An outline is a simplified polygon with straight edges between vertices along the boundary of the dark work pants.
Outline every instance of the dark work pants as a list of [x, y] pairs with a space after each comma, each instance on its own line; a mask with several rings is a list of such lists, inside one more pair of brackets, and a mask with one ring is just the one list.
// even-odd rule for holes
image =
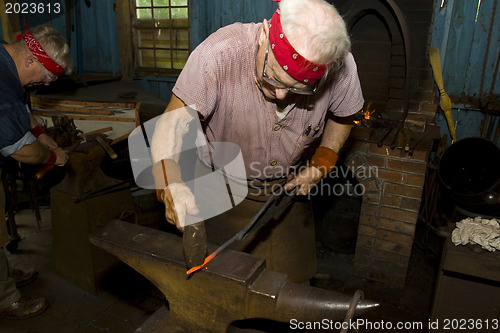
[[[310, 280], [316, 272], [316, 253], [314, 223], [310, 201], [306, 197], [297, 196], [291, 205], [280, 214], [277, 218], [272, 220], [249, 236], [244, 241], [233, 243], [230, 248], [252, 254], [266, 259], [266, 267], [271, 270], [287, 274], [290, 281], [302, 283]], [[213, 217], [205, 221], [209, 243], [220, 245], [232, 237], [248, 224], [266, 202], [269, 189], [277, 189], [285, 183], [284, 179], [273, 181], [263, 182], [231, 181], [231, 187], [238, 186], [248, 187], [249, 193], [240, 203], [231, 209], [219, 215]], [[206, 187], [194, 190], [199, 195], [205, 196], [213, 200], [215, 207], [217, 200], [227, 200], [228, 194], [226, 192]], [[196, 172], [196, 178], [213, 171], [198, 160]]]

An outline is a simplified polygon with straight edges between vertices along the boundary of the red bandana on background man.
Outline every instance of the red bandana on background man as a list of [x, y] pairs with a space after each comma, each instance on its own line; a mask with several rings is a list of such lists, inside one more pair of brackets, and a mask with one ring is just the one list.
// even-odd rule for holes
[[55, 75], [58, 76], [62, 75], [65, 71], [65, 69], [52, 60], [45, 51], [33, 35], [28, 31], [28, 27], [26, 26], [25, 34], [18, 34], [15, 39], [20, 39], [24, 38], [27, 46], [30, 51], [36, 56], [45, 68]]

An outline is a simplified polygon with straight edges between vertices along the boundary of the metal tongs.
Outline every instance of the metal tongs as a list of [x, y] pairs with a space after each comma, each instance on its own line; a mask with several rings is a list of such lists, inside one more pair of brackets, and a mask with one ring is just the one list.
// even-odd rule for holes
[[279, 192], [273, 192], [265, 204], [246, 226], [230, 239], [224, 243], [211, 254], [206, 257], [202, 265], [192, 267], [187, 272], [188, 275], [205, 267], [208, 262], [210, 261], [222, 251], [235, 241], [242, 241], [245, 239], [256, 230], [267, 223], [278, 213], [288, 206], [296, 194], [297, 191], [288, 192], [281, 188]]

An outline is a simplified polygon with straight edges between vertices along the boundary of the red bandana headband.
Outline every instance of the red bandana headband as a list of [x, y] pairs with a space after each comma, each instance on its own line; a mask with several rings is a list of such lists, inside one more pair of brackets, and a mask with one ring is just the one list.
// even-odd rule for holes
[[321, 79], [326, 71], [326, 66], [324, 65], [314, 63], [306, 59], [297, 52], [290, 43], [284, 34], [281, 24], [280, 17], [280, 9], [278, 8], [272, 17], [269, 28], [269, 40], [274, 56], [280, 65], [289, 75], [298, 80], [305, 83], [313, 83]]
[[28, 32], [28, 27], [26, 26], [25, 34], [20, 34], [16, 35], [16, 39], [20, 39], [24, 38], [27, 46], [30, 51], [36, 56], [45, 68], [55, 75], [58, 76], [62, 75], [65, 71], [65, 69], [59, 65], [54, 61], [50, 58], [42, 47], [32, 34]]

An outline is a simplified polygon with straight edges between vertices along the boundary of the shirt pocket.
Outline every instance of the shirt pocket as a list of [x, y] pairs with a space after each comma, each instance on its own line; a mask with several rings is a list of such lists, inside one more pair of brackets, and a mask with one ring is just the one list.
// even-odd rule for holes
[[297, 140], [295, 144], [294, 150], [290, 157], [289, 165], [295, 165], [301, 162], [300, 160], [306, 150], [320, 139], [323, 133], [326, 120], [322, 119], [316, 122], [307, 123], [301, 134], [299, 135]]

